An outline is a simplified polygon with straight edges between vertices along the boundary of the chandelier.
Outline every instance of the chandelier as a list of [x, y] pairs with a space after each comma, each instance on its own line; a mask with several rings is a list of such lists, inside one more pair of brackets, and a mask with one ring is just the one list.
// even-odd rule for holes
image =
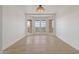
[[36, 12], [37, 12], [41, 13], [45, 11], [45, 9], [41, 6], [43, 5], [39, 5], [36, 10]]

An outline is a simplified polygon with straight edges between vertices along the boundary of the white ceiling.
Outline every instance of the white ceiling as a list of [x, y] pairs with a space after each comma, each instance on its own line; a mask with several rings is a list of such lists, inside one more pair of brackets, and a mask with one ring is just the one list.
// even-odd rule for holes
[[[56, 13], [67, 10], [67, 9], [71, 7], [72, 6], [68, 6], [64, 5], [65, 6], [61, 5], [63, 6], [59, 5], [43, 5], [44, 9], [45, 7], [45, 12], [43, 13]], [[25, 7], [25, 12], [28, 13], [37, 13], [36, 10], [36, 8], [39, 6], [35, 5], [28, 5], [26, 6]]]
[[[56, 15], [60, 16], [61, 14], [65, 12], [67, 14], [71, 11], [75, 10], [79, 10], [79, 6], [77, 5], [43, 5], [44, 9], [45, 7], [45, 12], [43, 13], [56, 13]], [[39, 6], [37, 5], [19, 5], [20, 9], [24, 12], [22, 13], [37, 13], [36, 10], [36, 8]]]

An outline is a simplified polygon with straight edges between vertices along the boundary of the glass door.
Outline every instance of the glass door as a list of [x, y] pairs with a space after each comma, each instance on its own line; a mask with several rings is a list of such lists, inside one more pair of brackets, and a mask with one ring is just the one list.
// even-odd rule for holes
[[47, 20], [41, 20], [41, 32], [46, 32], [46, 23], [47, 25], [46, 21]]
[[35, 29], [34, 27], [35, 31], [36, 32], [40, 32], [41, 25], [40, 20], [36, 20], [35, 23]]
[[44, 32], [46, 32], [46, 24], [47, 26], [46, 20], [36, 20], [35, 23], [35, 32], [39, 33]]

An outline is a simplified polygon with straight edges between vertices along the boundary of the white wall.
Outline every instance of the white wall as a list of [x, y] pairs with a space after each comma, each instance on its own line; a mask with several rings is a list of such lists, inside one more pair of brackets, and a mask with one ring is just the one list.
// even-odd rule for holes
[[[58, 37], [61, 38], [61, 39], [69, 44], [79, 50], [79, 6], [44, 6], [46, 11], [45, 12], [45, 13], [49, 12], [47, 13], [56, 13], [57, 16], [56, 21], [56, 32]], [[18, 38], [19, 38], [24, 35], [25, 28], [24, 25], [25, 27], [24, 20], [24, 13], [23, 6], [3, 6], [3, 49], [4, 49], [15, 43], [15, 42], [19, 40]], [[30, 13], [34, 12], [35, 14], [35, 10], [36, 6], [26, 6], [26, 12]]]
[[25, 28], [24, 17], [24, 13], [23, 6], [3, 6], [3, 49], [4, 49], [10, 46], [20, 39], [21, 39], [21, 37], [25, 35]]
[[[79, 50], [79, 6], [68, 6], [68, 8], [62, 10], [60, 7], [60, 11], [61, 10], [57, 15], [56, 22], [56, 30], [57, 36], [67, 43], [69, 44], [78, 50]], [[65, 8], [65, 6], [62, 7]]]
[[[56, 35], [61, 39], [72, 46], [79, 50], [79, 6], [75, 6], [61, 5], [52, 5], [54, 6], [50, 5], [52, 6], [45, 6], [47, 5], [43, 6], [45, 8], [45, 12], [43, 13], [56, 13]], [[29, 5], [31, 6], [26, 6], [26, 12], [31, 13], [36, 13], [36, 10], [35, 12], [36, 8], [37, 7], [39, 6], [35, 6]]]
[[0, 6], [0, 51], [2, 48], [2, 6]]

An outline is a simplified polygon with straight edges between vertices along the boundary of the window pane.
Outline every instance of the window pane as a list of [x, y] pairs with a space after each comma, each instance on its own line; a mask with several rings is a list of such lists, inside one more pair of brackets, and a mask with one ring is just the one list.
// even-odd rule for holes
[[41, 21], [41, 27], [46, 27], [46, 21], [42, 20], [44, 21]]
[[38, 21], [35, 21], [35, 32], [40, 32], [40, 20], [36, 20]]
[[40, 27], [40, 21], [38, 20], [36, 21], [35, 22], [35, 27]]
[[46, 22], [47, 21], [43, 20], [41, 22], [41, 32], [46, 32]]

